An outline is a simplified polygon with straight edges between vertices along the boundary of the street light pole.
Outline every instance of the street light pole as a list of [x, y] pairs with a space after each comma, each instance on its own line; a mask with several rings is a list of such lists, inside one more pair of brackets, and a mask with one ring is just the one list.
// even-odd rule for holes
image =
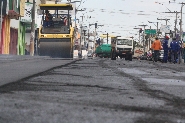
[[148, 25], [140, 25], [138, 26], [143, 26], [144, 27], [143, 34], [143, 41], [144, 51], [144, 55], [146, 51], [146, 47], [145, 44], [146, 46], [145, 41], [145, 27]]

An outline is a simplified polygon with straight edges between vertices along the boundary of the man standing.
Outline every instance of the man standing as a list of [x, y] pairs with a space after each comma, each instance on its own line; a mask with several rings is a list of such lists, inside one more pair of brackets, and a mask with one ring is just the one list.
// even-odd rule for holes
[[152, 45], [152, 49], [154, 50], [154, 61], [157, 62], [159, 57], [159, 50], [160, 52], [162, 45], [161, 47], [161, 42], [158, 38], [157, 36], [155, 39], [155, 40]]
[[170, 43], [171, 57], [171, 62], [175, 63], [173, 64], [177, 63], [178, 54], [180, 49], [180, 47], [179, 42], [175, 39], [177, 38], [173, 38], [172, 42]]
[[163, 63], [167, 63], [168, 57], [168, 49], [169, 51], [168, 47], [168, 43], [169, 37], [167, 36], [165, 36], [165, 39], [163, 41], [163, 48], [164, 52]]

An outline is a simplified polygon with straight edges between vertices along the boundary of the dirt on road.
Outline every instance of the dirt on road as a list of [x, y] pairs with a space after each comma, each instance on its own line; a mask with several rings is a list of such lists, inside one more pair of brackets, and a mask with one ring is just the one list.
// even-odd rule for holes
[[127, 61], [120, 59], [115, 60], [105, 59], [100, 59], [86, 59], [74, 62], [61, 67], [56, 68], [46, 72], [35, 75], [25, 80], [16, 82], [1, 86], [0, 89], [0, 123], [76, 123], [185, 123], [185, 70], [183, 64], [169, 64], [155, 63], [148, 61], [138, 61], [140, 60]]

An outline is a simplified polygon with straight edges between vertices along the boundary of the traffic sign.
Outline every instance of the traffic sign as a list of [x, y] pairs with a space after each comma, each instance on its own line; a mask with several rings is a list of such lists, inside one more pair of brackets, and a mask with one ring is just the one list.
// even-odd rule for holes
[[156, 29], [145, 29], [145, 34], [156, 34]]

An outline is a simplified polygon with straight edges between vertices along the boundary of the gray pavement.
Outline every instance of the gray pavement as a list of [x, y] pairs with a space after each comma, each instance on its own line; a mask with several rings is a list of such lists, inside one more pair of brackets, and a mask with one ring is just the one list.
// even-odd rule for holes
[[26, 55], [22, 56], [14, 55], [0, 55], [0, 71], [1, 69], [0, 76], [1, 80], [0, 81], [0, 86], [6, 84], [13, 82], [16, 82], [20, 80], [37, 74], [41, 72], [49, 70], [55, 67], [58, 67], [72, 62], [76, 60], [70, 59], [59, 59], [61, 58], [54, 59], [49, 57], [37, 56], [30, 56]]
[[[127, 61], [120, 59], [115, 60], [94, 58], [96, 59], [89, 59], [79, 60], [69, 64], [48, 71], [17, 82], [2, 86], [0, 86], [0, 123], [77, 123], [152, 123], [185, 123], [185, 78], [184, 79], [185, 70], [184, 64], [169, 64], [155, 63], [147, 61], [138, 61], [140, 60]], [[39, 58], [35, 61], [39, 63], [48, 60], [48, 58]], [[53, 61], [58, 60], [49, 58], [49, 64]], [[30, 61], [34, 65], [34, 58], [27, 61]]]

